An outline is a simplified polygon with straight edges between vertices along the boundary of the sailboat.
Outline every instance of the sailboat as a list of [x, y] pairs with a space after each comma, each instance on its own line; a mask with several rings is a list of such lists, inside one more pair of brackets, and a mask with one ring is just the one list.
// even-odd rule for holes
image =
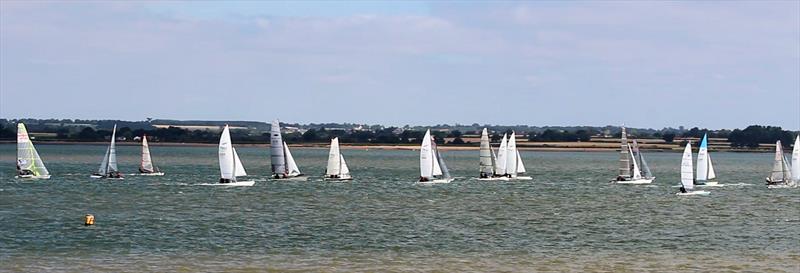
[[18, 123], [17, 144], [17, 162], [16, 166], [17, 172], [16, 178], [37, 179], [49, 179], [50, 175], [48, 171], [30, 139], [24, 123]]
[[271, 164], [273, 176], [273, 179], [307, 180], [308, 178], [301, 173], [286, 143], [282, 139], [279, 122], [278, 120], [274, 120], [271, 127], [271, 142], [270, 146], [271, 158]]
[[800, 183], [800, 135], [798, 135], [795, 140], [792, 155], [792, 162], [791, 169], [792, 179], [796, 185], [797, 184]]
[[98, 171], [89, 177], [93, 178], [123, 179], [122, 174], [118, 171], [117, 164], [115, 147], [115, 143], [116, 123], [112, 130], [111, 141], [102, 161], [100, 167]]
[[[793, 180], [793, 175], [791, 169], [785, 156], [782, 150], [781, 140], [776, 141], [776, 147], [774, 160], [773, 169], [770, 175], [766, 179], [766, 183], [770, 188], [774, 188], [795, 187], [797, 182], [798, 181]], [[796, 144], [793, 153], [793, 158], [797, 151], [797, 146]]]
[[332, 139], [329, 152], [329, 156], [327, 164], [326, 173], [324, 177], [325, 180], [351, 180], [353, 179], [350, 173], [349, 169], [343, 156], [340, 151], [338, 137]]
[[236, 186], [253, 186], [255, 182], [253, 180], [243, 181], [237, 181], [237, 177], [242, 176], [248, 176], [235, 149], [232, 144], [230, 133], [228, 124], [224, 128], [220, 138], [218, 155], [221, 177], [218, 184], [204, 184], [207, 185]]
[[650, 172], [649, 168], [646, 163], [642, 154], [638, 148], [638, 143], [634, 142], [633, 147], [628, 144], [626, 129], [623, 125], [621, 132], [621, 144], [619, 166], [619, 175], [611, 182], [615, 182], [618, 184], [650, 184], [655, 179]]
[[506, 170], [507, 174], [511, 179], [518, 180], [532, 180], [532, 177], [523, 175], [526, 171], [525, 167], [519, 152], [516, 145], [516, 139], [515, 132], [512, 131], [511, 136], [508, 142], [507, 151], [507, 161]]
[[681, 191], [675, 194], [679, 195], [708, 195], [711, 193], [707, 191], [694, 191], [694, 175], [691, 145], [690, 141], [687, 144], [683, 153], [681, 164]]
[[487, 129], [484, 128], [481, 135], [479, 157], [480, 155], [480, 160], [479, 169], [480, 173], [479, 176], [479, 180], [490, 181], [495, 181], [499, 180], [508, 181], [509, 179], [508, 177], [500, 176], [496, 174], [495, 169], [496, 171], [497, 159], [492, 148], [491, 150], [490, 142]]
[[454, 180], [450, 175], [448, 170], [442, 158], [430, 133], [430, 130], [427, 130], [422, 142], [420, 150], [420, 167], [421, 173], [419, 181], [416, 183], [423, 184], [449, 183]]
[[165, 174], [160, 171], [158, 167], [154, 166], [151, 157], [146, 135], [142, 135], [142, 158], [141, 163], [139, 169], [140, 175], [147, 176], [162, 176]]
[[714, 170], [712, 161], [708, 149], [708, 145], [707, 134], [705, 134], [702, 140], [699, 148], [698, 153], [696, 172], [696, 176], [695, 185], [702, 186], [723, 186], [723, 184], [720, 184], [716, 181], [712, 181], [716, 179], [716, 175]]

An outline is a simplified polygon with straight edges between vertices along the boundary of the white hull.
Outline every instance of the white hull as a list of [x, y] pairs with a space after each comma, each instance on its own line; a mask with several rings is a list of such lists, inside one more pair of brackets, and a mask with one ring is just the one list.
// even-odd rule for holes
[[278, 178], [274, 178], [273, 176], [272, 180], [289, 181], [306, 181], [308, 180], [308, 176], [294, 176], [296, 177]]
[[323, 177], [323, 180], [326, 181], [330, 181], [334, 182], [339, 181], [350, 181], [354, 179], [352, 177], [338, 178], [333, 178]]
[[705, 184], [698, 185], [694, 185], [697, 187], [723, 187], [726, 185], [724, 184], [720, 184], [719, 182], [715, 181], [707, 181], [703, 183]]
[[516, 177], [512, 177], [512, 180], [533, 180], [533, 178], [529, 176], [518, 176]]
[[105, 177], [97, 175], [90, 175], [90, 178], [97, 179], [107, 179], [120, 180], [124, 180], [124, 178], [122, 177], [117, 178]]
[[452, 178], [448, 178], [450, 179], [436, 179], [428, 181], [423, 181], [425, 182], [419, 181], [415, 183], [419, 184], [444, 184], [452, 182], [454, 179]]
[[20, 179], [28, 179], [32, 180], [43, 179], [49, 179], [50, 177], [50, 175], [39, 176], [31, 175], [17, 175], [19, 176], [15, 176], [15, 178]]
[[253, 186], [256, 182], [252, 180], [248, 181], [240, 181], [228, 183], [211, 183], [201, 184], [199, 185], [210, 186], [224, 186], [228, 187], [247, 186]]
[[771, 189], [777, 189], [790, 188], [794, 188], [798, 187], [796, 185], [782, 184], [778, 184], [774, 185], [768, 185], [768, 188]]
[[707, 191], [692, 191], [690, 192], [683, 193], [681, 192], [676, 193], [676, 195], [683, 196], [701, 195], [702, 196], [708, 195], [711, 193]]
[[153, 173], [141, 173], [137, 175], [144, 176], [162, 176], [165, 174], [162, 172], [157, 172]]
[[511, 179], [507, 177], [490, 177], [488, 178], [478, 178], [479, 181], [508, 181]]
[[648, 184], [652, 183], [655, 178], [656, 177], [652, 177], [654, 178], [633, 180], [623, 181], [613, 181], [617, 184], [635, 184], [633, 185], [640, 184]]

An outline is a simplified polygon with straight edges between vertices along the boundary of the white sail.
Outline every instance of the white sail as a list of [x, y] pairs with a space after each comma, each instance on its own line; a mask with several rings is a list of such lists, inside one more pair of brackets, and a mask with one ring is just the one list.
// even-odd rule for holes
[[245, 170], [236, 150], [232, 147], [233, 156], [234, 160], [234, 176], [247, 176], [246, 170]]
[[520, 155], [519, 150], [516, 151], [517, 163], [517, 173], [526, 173], [526, 170], [521, 156]]
[[496, 175], [503, 175], [507, 174], [507, 168], [506, 170], [508, 153], [507, 154], [508, 143], [507, 136], [508, 135], [504, 134], [497, 152], [496, 171]]
[[331, 141], [328, 160], [327, 162], [326, 175], [331, 176], [336, 175], [340, 175], [341, 171], [341, 162], [342, 157], [339, 150], [339, 145], [338, 138], [333, 138]]
[[711, 158], [710, 153], [707, 153], [707, 155], [708, 161], [707, 159], [708, 165], [708, 169], [707, 174], [708, 172], [707, 178], [708, 180], [712, 180], [716, 178], [716, 174], [713, 165], [713, 161]]
[[626, 177], [630, 177], [631, 173], [630, 172], [630, 162], [628, 149], [629, 147], [627, 140], [626, 128], [623, 126], [621, 129], [621, 144], [619, 164], [619, 176]]
[[773, 169], [770, 176], [770, 181], [774, 183], [777, 182], [781, 182], [785, 181], [787, 177], [784, 175], [786, 171], [784, 169], [785, 164], [784, 163], [784, 157], [780, 140], [776, 141], [776, 147], [774, 160]]
[[151, 173], [155, 171], [152, 161], [146, 135], [143, 135], [142, 140], [142, 156], [140, 168], [140, 171]]
[[495, 175], [497, 174], [497, 156], [494, 150], [490, 148], [490, 150], [492, 158], [492, 164], [493, 168], [492, 170]]
[[442, 169], [440, 163], [440, 159], [438, 155], [438, 152], [436, 148], [435, 140], [432, 136], [431, 139], [431, 157], [433, 160], [433, 166], [432, 175], [435, 176], [440, 176], [443, 174]]
[[696, 172], [696, 181], [704, 181], [708, 180], [708, 156], [707, 141], [707, 137], [708, 136], [704, 135], [703, 139], [702, 139], [698, 150]]
[[349, 169], [345, 160], [343, 156], [340, 153], [340, 160], [341, 164], [340, 171], [340, 176], [343, 178], [347, 178], [351, 177]]
[[800, 135], [798, 135], [795, 140], [792, 155], [792, 163], [791, 168], [792, 180], [796, 183], [800, 183]]
[[31, 141], [25, 126], [23, 123], [18, 123], [17, 146], [17, 165], [19, 169], [18, 171], [28, 171], [32, 172], [34, 176], [39, 177], [48, 176], [49, 173]]
[[297, 176], [302, 174], [299, 169], [289, 149], [287, 144], [285, 142], [283, 143], [286, 160], [287, 175], [290, 176]]
[[683, 186], [686, 190], [692, 190], [694, 186], [694, 172], [692, 164], [693, 164], [691, 146], [690, 141], [686, 146], [686, 147], [683, 153], [681, 164], [681, 182]]
[[115, 143], [116, 123], [112, 130], [111, 141], [103, 160], [99, 169], [99, 174], [106, 175], [112, 172], [118, 172], [117, 165], [116, 155], [115, 148]]
[[271, 125], [270, 140], [271, 140], [270, 145], [271, 163], [272, 173], [276, 175], [284, 175], [288, 173], [287, 171], [284, 151], [283, 140], [282, 140], [279, 122], [278, 120], [274, 120]]
[[422, 143], [420, 147], [420, 176], [429, 179], [433, 178], [433, 174], [434, 164], [435, 161], [433, 156], [432, 149], [431, 141], [430, 130], [427, 130], [425, 135], [423, 138]]
[[480, 149], [479, 153], [480, 159], [479, 170], [482, 176], [489, 176], [493, 174], [494, 168], [492, 154], [488, 132], [486, 128], [484, 128], [481, 135], [480, 144]]
[[508, 144], [506, 156], [507, 161], [506, 166], [506, 173], [511, 175], [511, 177], [517, 177], [517, 156], [516, 141], [515, 132], [512, 131], [511, 135], [508, 141]]
[[221, 178], [226, 179], [235, 180], [234, 172], [235, 168], [234, 150], [231, 141], [228, 124], [224, 128], [220, 138], [219, 144], [219, 148], [218, 153]]
[[637, 160], [635, 160], [635, 157], [631, 148], [629, 146], [629, 150], [630, 158], [633, 158], [632, 163], [633, 163], [632, 176], [633, 180], [637, 180], [642, 179], [641, 172], [638, 165]]

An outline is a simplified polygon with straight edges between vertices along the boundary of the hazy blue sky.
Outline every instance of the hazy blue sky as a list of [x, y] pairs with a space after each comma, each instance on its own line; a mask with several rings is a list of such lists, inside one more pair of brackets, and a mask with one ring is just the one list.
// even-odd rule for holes
[[154, 118], [270, 121], [276, 117], [288, 122], [360, 122], [400, 125], [471, 123], [550, 125], [600, 125], [624, 123], [634, 127], [695, 126], [714, 128], [742, 127], [751, 124], [779, 125], [792, 130], [800, 129], [800, 1], [763, 2], [509, 2], [505, 3], [351, 2], [142, 2], [37, 2], [0, 0], [0, 117], [121, 119], [138, 120]]

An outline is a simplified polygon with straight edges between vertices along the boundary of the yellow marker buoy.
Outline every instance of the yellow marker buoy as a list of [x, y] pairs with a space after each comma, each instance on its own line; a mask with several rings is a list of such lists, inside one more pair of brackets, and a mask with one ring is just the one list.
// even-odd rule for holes
[[86, 214], [85, 217], [85, 226], [94, 225], [95, 221], [95, 219], [93, 215], [91, 214]]

